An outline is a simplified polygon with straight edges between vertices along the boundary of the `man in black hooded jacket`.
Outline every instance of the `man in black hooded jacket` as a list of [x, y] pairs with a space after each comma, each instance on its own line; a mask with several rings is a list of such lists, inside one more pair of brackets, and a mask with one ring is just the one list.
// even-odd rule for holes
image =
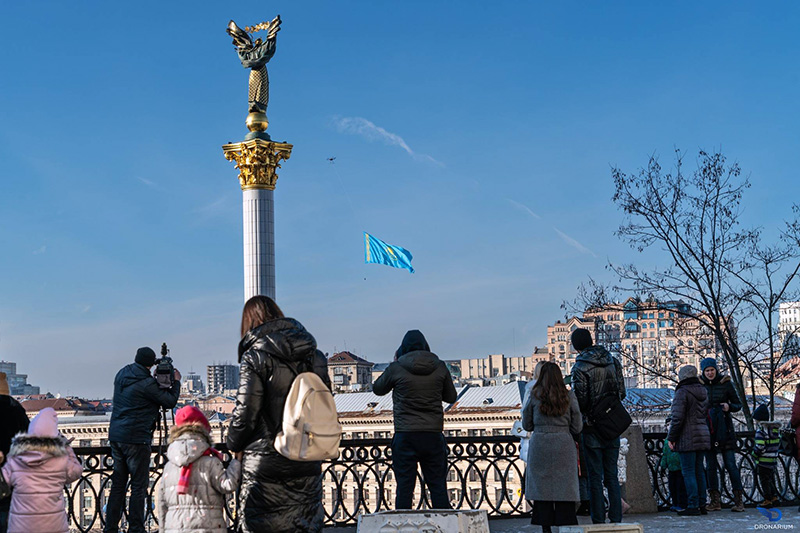
[[608, 518], [613, 523], [619, 523], [622, 519], [621, 497], [617, 466], [620, 444], [620, 438], [606, 440], [597, 435], [592, 425], [591, 414], [592, 407], [602, 398], [608, 396], [617, 396], [621, 402], [627, 396], [621, 364], [602, 346], [593, 344], [591, 334], [587, 329], [579, 328], [574, 330], [571, 336], [572, 345], [579, 352], [571, 373], [572, 388], [584, 418], [583, 441], [590, 488], [590, 510], [593, 523], [605, 523], [606, 513], [603, 492], [603, 485], [608, 489]]
[[161, 388], [149, 371], [156, 363], [156, 354], [150, 347], [143, 347], [137, 351], [135, 362], [122, 368], [115, 377], [111, 419], [109, 429], [109, 438], [114, 467], [109, 495], [104, 533], [117, 533], [125, 501], [126, 484], [130, 476], [131, 491], [128, 514], [129, 533], [144, 533], [145, 500], [148, 483], [152, 435], [158, 420], [160, 408], [171, 409], [177, 404], [180, 392], [180, 373], [175, 369], [173, 385], [168, 389]]
[[433, 509], [451, 509], [446, 487], [447, 461], [447, 447], [443, 433], [443, 402], [452, 403], [456, 401], [456, 391], [447, 365], [431, 352], [428, 343], [420, 331], [412, 330], [407, 332], [395, 356], [395, 360], [373, 384], [373, 392], [380, 396], [392, 392], [395, 433], [392, 444], [392, 458], [397, 484], [395, 509], [410, 509], [416, 482], [417, 464], [421, 467], [425, 483], [430, 491]]

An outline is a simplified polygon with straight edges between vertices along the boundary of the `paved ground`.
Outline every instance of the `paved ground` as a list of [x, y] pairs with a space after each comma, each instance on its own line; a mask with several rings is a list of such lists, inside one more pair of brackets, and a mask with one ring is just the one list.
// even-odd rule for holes
[[[782, 514], [781, 521], [771, 522], [752, 507], [743, 513], [733, 513], [728, 510], [711, 513], [707, 516], [691, 517], [680, 517], [673, 513], [664, 512], [655, 514], [635, 515], [625, 515], [625, 522], [637, 522], [643, 524], [646, 533], [702, 533], [758, 531], [800, 531], [800, 513], [797, 506], [779, 508]], [[542, 530], [537, 526], [532, 526], [527, 519], [494, 519], [489, 521], [492, 533], [537, 533]], [[355, 533], [356, 527], [348, 528], [325, 528], [324, 533]], [[590, 523], [589, 517], [579, 517], [582, 523]]]

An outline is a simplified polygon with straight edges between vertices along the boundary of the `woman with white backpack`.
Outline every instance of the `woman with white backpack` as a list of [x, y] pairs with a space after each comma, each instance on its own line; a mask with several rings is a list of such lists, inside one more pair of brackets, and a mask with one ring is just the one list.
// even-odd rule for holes
[[240, 385], [227, 439], [228, 449], [242, 458], [242, 477], [238, 515], [240, 531], [244, 533], [319, 532], [323, 526], [321, 461], [290, 460], [276, 450], [275, 437], [283, 436], [282, 425], [286, 400], [296, 376], [309, 372], [315, 374], [330, 389], [326, 358], [316, 347], [315, 338], [296, 320], [285, 317], [276, 303], [266, 296], [254, 296], [244, 305], [241, 328], [242, 339], [239, 345]]

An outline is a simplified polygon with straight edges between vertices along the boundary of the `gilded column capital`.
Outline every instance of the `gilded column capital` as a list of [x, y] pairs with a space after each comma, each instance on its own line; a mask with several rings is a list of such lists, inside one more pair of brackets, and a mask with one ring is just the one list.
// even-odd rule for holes
[[274, 190], [278, 176], [276, 170], [281, 167], [280, 162], [289, 159], [293, 145], [286, 143], [274, 142], [257, 138], [251, 140], [223, 145], [224, 157], [230, 161], [235, 161], [236, 167], [239, 171], [239, 179], [242, 190], [253, 189], [265, 189]]

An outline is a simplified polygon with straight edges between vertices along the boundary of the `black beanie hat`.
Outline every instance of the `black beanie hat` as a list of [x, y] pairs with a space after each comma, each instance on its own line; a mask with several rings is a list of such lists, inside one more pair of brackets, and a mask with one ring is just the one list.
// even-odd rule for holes
[[593, 344], [591, 333], [586, 329], [582, 328], [578, 328], [572, 332], [571, 337], [571, 342], [574, 348], [579, 351], [582, 351], [592, 346]]
[[762, 404], [755, 409], [752, 416], [754, 420], [761, 421], [769, 421], [769, 411], [766, 405]]
[[151, 348], [147, 347], [143, 347], [138, 349], [135, 358], [135, 362], [142, 365], [146, 367], [150, 367], [154, 365], [156, 361], [156, 354]]

